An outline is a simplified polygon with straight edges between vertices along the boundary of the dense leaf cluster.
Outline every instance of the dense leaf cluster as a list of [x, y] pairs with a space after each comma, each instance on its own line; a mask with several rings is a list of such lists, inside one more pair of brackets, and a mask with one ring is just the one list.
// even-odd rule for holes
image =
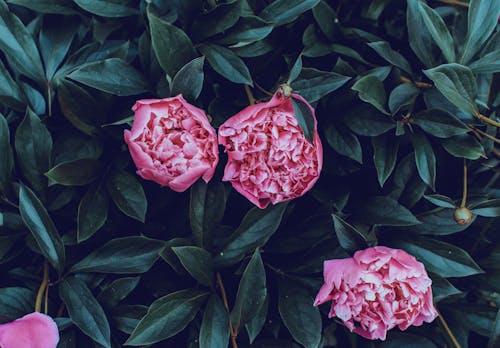
[[[500, 213], [498, 129], [500, 38], [498, 27], [499, 0], [456, 0], [272, 0], [0, 0], [0, 321], [10, 321], [35, 309], [35, 302], [56, 319], [61, 333], [60, 347], [120, 347], [124, 345], [162, 347], [357, 347], [451, 347], [453, 335], [463, 348], [500, 345], [500, 242], [498, 234]], [[179, 194], [138, 178], [123, 140], [123, 130], [131, 125], [133, 101], [142, 98], [162, 98], [182, 93], [187, 100], [207, 111], [215, 128], [254, 99], [265, 100], [284, 82], [315, 107], [324, 148], [324, 168], [319, 182], [305, 197], [260, 210], [221, 182], [224, 155], [215, 178], [208, 185], [199, 180], [187, 193]], [[329, 308], [311, 306], [322, 281], [322, 263], [326, 259], [349, 257], [354, 251], [377, 244], [404, 249], [424, 263], [433, 281], [434, 300], [448, 327], [435, 323], [390, 334], [385, 343], [367, 342], [327, 317]], [[454, 221], [454, 210], [461, 205], [472, 211], [472, 221]], [[311, 133], [306, 119], [299, 119], [306, 135]]]

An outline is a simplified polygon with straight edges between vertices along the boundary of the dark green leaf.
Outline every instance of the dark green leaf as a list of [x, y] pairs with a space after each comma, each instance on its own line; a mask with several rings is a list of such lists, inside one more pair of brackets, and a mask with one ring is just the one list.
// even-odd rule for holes
[[485, 74], [490, 74], [500, 72], [500, 49], [498, 49], [485, 55], [479, 59], [471, 63], [468, 67], [476, 74], [482, 73]]
[[322, 324], [320, 313], [317, 307], [312, 305], [313, 299], [307, 290], [301, 286], [290, 281], [281, 280], [279, 284], [279, 302], [278, 306], [280, 315], [285, 325], [294, 339], [307, 348], [317, 348], [321, 340]]
[[245, 17], [241, 17], [235, 26], [234, 26], [226, 32], [221, 40], [218, 40], [219, 43], [224, 44], [250, 43], [262, 40], [268, 36], [272, 32], [273, 28], [272, 24], [266, 22], [260, 18], [255, 16], [249, 16]]
[[0, 61], [0, 102], [8, 106], [20, 111], [25, 109], [26, 105], [25, 98], [16, 82], [13, 79], [8, 71], [4, 65], [2, 61]]
[[184, 267], [201, 285], [212, 286], [214, 279], [213, 264], [211, 255], [205, 250], [201, 248], [193, 246], [181, 246], [177, 247], [172, 247], [172, 249], [177, 256]]
[[439, 14], [434, 10], [423, 2], [418, 2], [417, 6], [421, 17], [423, 21], [431, 35], [434, 41], [441, 50], [448, 63], [452, 63], [456, 61], [454, 41], [443, 20]]
[[367, 224], [375, 224], [389, 226], [407, 226], [416, 225], [420, 223], [411, 212], [392, 198], [384, 196], [375, 196], [364, 199], [364, 201], [359, 204], [356, 210], [354, 219]]
[[362, 149], [358, 137], [343, 125], [341, 124], [335, 126], [329, 125], [325, 130], [325, 136], [329, 144], [334, 150], [340, 154], [350, 158], [358, 162], [358, 163], [362, 163]]
[[139, 322], [140, 322], [141, 318], [145, 316], [148, 310], [148, 307], [141, 305], [123, 305], [118, 307], [113, 310], [113, 322], [117, 329], [129, 335], [131, 334]]
[[437, 194], [433, 195], [424, 195], [424, 198], [437, 206], [447, 208], [452, 208], [452, 209], [456, 208], [456, 204], [455, 203], [452, 199], [446, 196], [445, 196]]
[[464, 158], [472, 160], [475, 160], [481, 157], [486, 157], [483, 146], [471, 135], [464, 134], [445, 139], [441, 142], [443, 146], [447, 152], [456, 157]]
[[143, 273], [148, 271], [157, 260], [160, 252], [164, 246], [164, 242], [159, 240], [152, 239], [141, 236], [133, 236], [114, 239], [108, 242], [87, 255], [84, 259], [77, 263], [71, 268], [71, 272], [95, 272], [121, 274]]
[[420, 94], [420, 90], [411, 83], [404, 83], [397, 86], [390, 94], [389, 99], [388, 106], [389, 104], [389, 109], [393, 115], [399, 112], [402, 108], [410, 105], [415, 102], [416, 97]]
[[20, 19], [11, 12], [3, 0], [0, 3], [0, 33], [0, 49], [5, 55], [10, 64], [18, 70], [22, 74], [32, 79], [42, 85], [44, 80], [44, 71], [42, 61], [36, 45], [31, 35]]
[[240, 281], [233, 309], [232, 309], [230, 317], [234, 330], [237, 332], [254, 317], [255, 317], [265, 300], [267, 292], [266, 283], [266, 275], [263, 263], [260, 255], [260, 251], [257, 249], [254, 253], [244, 272]]
[[294, 112], [294, 115], [300, 127], [303, 132], [305, 137], [309, 142], [313, 143], [315, 135], [316, 127], [313, 113], [315, 112], [310, 106], [300, 99], [292, 97], [292, 104]]
[[133, 291], [137, 286], [141, 278], [139, 277], [130, 277], [128, 278], [120, 278], [115, 280], [108, 285], [104, 289], [98, 296], [97, 298], [100, 303], [103, 303], [112, 308], [115, 307]]
[[69, 74], [68, 77], [78, 82], [105, 92], [120, 96], [127, 96], [140, 94], [149, 91], [149, 83], [141, 73], [125, 61], [119, 58], [110, 58], [105, 60], [84, 64]]
[[326, 1], [321, 1], [313, 8], [312, 12], [315, 19], [322, 31], [329, 40], [333, 42], [335, 41], [335, 34], [337, 30], [335, 21], [338, 20], [337, 15], [335, 12]]
[[103, 226], [107, 219], [108, 214], [109, 200], [108, 196], [100, 183], [99, 185], [90, 188], [81, 200], [78, 207], [77, 222], [77, 241], [80, 243], [90, 238]]
[[365, 236], [361, 232], [338, 216], [334, 214], [332, 214], [335, 232], [338, 240], [341, 247], [347, 251], [352, 252], [363, 249], [367, 248], [367, 241]]
[[389, 43], [384, 41], [379, 41], [377, 42], [368, 43], [368, 45], [377, 52], [380, 56], [393, 65], [401, 69], [411, 75], [412, 75], [412, 70], [406, 58], [396, 51], [391, 48]]
[[18, 162], [24, 176], [39, 195], [45, 191], [47, 184], [47, 179], [43, 174], [49, 170], [52, 147], [52, 138], [50, 133], [37, 115], [36, 115], [28, 108], [25, 116], [16, 131], [15, 140], [15, 145]]
[[354, 132], [360, 135], [367, 136], [378, 136], [396, 127], [396, 123], [389, 117], [382, 114], [376, 109], [370, 105], [360, 104], [346, 110], [343, 119], [344, 123]]
[[402, 205], [411, 208], [421, 199], [428, 187], [421, 179], [417, 171], [413, 152], [411, 153], [401, 159], [396, 168], [393, 178], [393, 183], [390, 195], [391, 197], [400, 201]]
[[406, 25], [407, 23], [409, 44], [413, 51], [424, 65], [428, 68], [433, 67], [437, 65], [437, 59], [434, 53], [436, 46], [432, 37], [427, 28], [420, 10], [419, 9], [420, 0], [407, 0]]
[[454, 245], [435, 239], [424, 237], [420, 237], [409, 240], [404, 239], [392, 241], [393, 246], [403, 249], [424, 263], [428, 271], [436, 273], [443, 277], [465, 277], [483, 272], [466, 251]]
[[474, 75], [470, 69], [461, 65], [452, 63], [454, 64], [444, 64], [432, 69], [426, 70], [424, 72], [435, 84], [438, 90], [453, 104], [463, 111], [472, 115], [476, 115], [478, 113], [478, 109], [474, 101], [477, 93], [477, 84]]
[[301, 72], [302, 70], [303, 65], [302, 60], [302, 54], [299, 54], [299, 55], [290, 70], [289, 76], [287, 82], [287, 84], [290, 84], [295, 81]]
[[229, 341], [229, 316], [222, 302], [217, 295], [213, 294], [210, 298], [204, 311], [202, 323], [200, 329], [199, 340], [200, 348], [227, 348]]
[[172, 81], [171, 94], [173, 96], [180, 94], [189, 101], [193, 101], [197, 99], [201, 92], [203, 87], [204, 75], [203, 68], [205, 57], [199, 57], [194, 59], [181, 68]]
[[431, 274], [432, 284], [433, 298], [434, 302], [438, 302], [443, 299], [450, 296], [459, 294], [462, 292], [456, 288], [446, 279], [434, 274]]
[[500, 308], [497, 312], [494, 322], [492, 330], [490, 331], [488, 344], [488, 348], [492, 348], [497, 347], [500, 343]]
[[147, 209], [147, 200], [141, 184], [134, 176], [124, 171], [113, 171], [108, 175], [106, 182], [107, 189], [112, 199], [118, 208], [126, 215], [139, 221], [144, 222]]
[[311, 68], [303, 68], [298, 77], [291, 85], [294, 91], [299, 94], [310, 103], [317, 101], [328, 94], [336, 90], [345, 84], [350, 78], [350, 77], [337, 74], [338, 73], [322, 71]]
[[427, 184], [435, 191], [436, 164], [436, 158], [432, 146], [429, 141], [423, 133], [419, 132], [414, 132], [411, 137], [412, 145], [413, 143], [416, 164], [418, 172], [423, 181]]
[[[471, 225], [458, 225], [453, 218], [453, 214], [456, 208], [437, 208], [418, 215], [419, 220], [423, 223], [407, 228], [410, 230], [420, 234], [431, 235], [447, 235], [463, 231]], [[472, 222], [475, 218], [474, 215]]]
[[470, 129], [461, 120], [446, 111], [438, 109], [428, 109], [418, 113], [411, 118], [411, 123], [417, 125], [426, 132], [440, 138], [446, 138], [467, 133]]
[[94, 14], [105, 17], [124, 17], [134, 15], [139, 13], [137, 9], [127, 6], [126, 1], [120, 0], [72, 0], [83, 9]]
[[63, 162], [54, 167], [47, 172], [46, 176], [58, 184], [66, 186], [80, 186], [89, 184], [99, 178], [104, 173], [104, 164], [99, 160], [87, 158], [88, 159], [80, 159], [73, 161]]
[[238, 21], [242, 13], [243, 1], [229, 1], [226, 3], [220, 3], [209, 11], [198, 16], [193, 23], [192, 28], [193, 37], [199, 41], [223, 32], [234, 26]]
[[173, 247], [180, 246], [188, 246], [192, 243], [189, 239], [183, 238], [173, 238], [165, 243], [165, 247], [160, 253], [160, 257], [164, 260], [179, 274], [183, 275], [186, 273], [184, 268], [179, 259], [173, 250]]
[[320, 0], [278, 0], [271, 3], [265, 8], [260, 12], [259, 16], [265, 20], [279, 26], [293, 21], [299, 16], [306, 11], [312, 8], [318, 4]]
[[32, 312], [35, 299], [35, 294], [31, 290], [20, 287], [6, 287], [0, 289], [0, 323], [10, 322], [19, 318], [26, 314]]
[[390, 134], [383, 134], [372, 138], [372, 144], [374, 152], [373, 158], [376, 170], [377, 170], [377, 175], [380, 186], [383, 187], [385, 183], [393, 171], [396, 165], [398, 152], [399, 148], [399, 138]]
[[252, 78], [248, 69], [244, 62], [234, 53], [230, 50], [224, 47], [216, 45], [204, 45], [199, 47], [200, 52], [205, 56], [214, 70], [221, 75], [234, 83], [245, 84], [253, 86]]
[[388, 333], [387, 340], [378, 345], [378, 347], [383, 348], [398, 348], [402, 347], [409, 348], [439, 348], [430, 339], [420, 335], [416, 335], [407, 333], [398, 332], [394, 330], [394, 331]]
[[125, 344], [129, 346], [140, 346], [153, 344], [175, 335], [184, 329], [194, 318], [196, 314], [208, 295], [207, 292], [196, 290], [187, 289], [172, 293], [158, 299], [151, 304], [147, 313], [141, 320]]
[[72, 321], [79, 329], [96, 342], [105, 347], [111, 348], [110, 337], [110, 329], [108, 321], [102, 308], [84, 282], [73, 276], [64, 278], [59, 286], [59, 293], [61, 298], [64, 303]]
[[7, 0], [7, 3], [23, 6], [32, 10], [43, 13], [54, 14], [72, 14], [77, 13], [75, 12], [72, 0], [39, 0], [35, 1], [31, 0]]
[[277, 205], [271, 205], [264, 209], [254, 208], [249, 211], [245, 216], [229, 242], [215, 259], [215, 264], [233, 264], [242, 259], [246, 253], [265, 244], [270, 237], [275, 233], [279, 226], [287, 205], [285, 202]]
[[19, 208], [21, 216], [25, 224], [29, 229], [39, 248], [42, 253], [54, 267], [61, 273], [65, 265], [65, 252], [63, 243], [57, 230], [52, 220], [43, 205], [33, 192], [27, 187], [21, 185], [19, 193]]
[[358, 80], [351, 88], [353, 90], [359, 92], [359, 98], [364, 101], [371, 104], [380, 111], [385, 114], [388, 112], [385, 109], [385, 105], [387, 100], [385, 91], [384, 86], [381, 80], [376, 77], [372, 75], [366, 75]]
[[150, 12], [148, 12], [149, 26], [151, 34], [152, 46], [159, 63], [165, 72], [171, 76], [175, 76], [178, 70], [197, 56], [192, 43], [190, 39], [183, 30], [155, 16]]
[[500, 199], [492, 199], [490, 200], [482, 201], [478, 203], [472, 204], [468, 207], [471, 209], [472, 213], [478, 215], [486, 217], [496, 217], [500, 216]]
[[469, 62], [471, 59], [486, 41], [497, 26], [499, 13], [500, 13], [500, 2], [493, 0], [471, 0], [469, 4], [468, 15], [468, 29], [466, 41], [461, 57], [460, 62], [465, 63]]
[[267, 294], [264, 302], [254, 317], [245, 325], [250, 342], [252, 344], [261, 331], [265, 324], [268, 312], [269, 300], [269, 294]]
[[10, 143], [10, 136], [9, 127], [7, 121], [1, 113], [0, 115], [0, 194], [7, 192], [10, 185], [13, 172], [14, 163], [12, 149]]

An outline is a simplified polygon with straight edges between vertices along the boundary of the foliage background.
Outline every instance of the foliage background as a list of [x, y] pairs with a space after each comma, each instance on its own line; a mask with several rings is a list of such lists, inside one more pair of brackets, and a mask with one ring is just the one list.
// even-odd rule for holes
[[[322, 282], [322, 260], [347, 257], [358, 249], [377, 244], [405, 249], [425, 264], [433, 280], [434, 300], [461, 347], [498, 346], [500, 331], [500, 277], [498, 161], [496, 115], [499, 103], [498, 83], [500, 37], [497, 28], [500, 2], [492, 0], [455, 1], [347, 0], [209, 0], [73, 0], [0, 0], [0, 321], [6, 322], [33, 311], [39, 287], [43, 308], [56, 319], [61, 331], [61, 347], [121, 347], [125, 344], [158, 347], [226, 347], [229, 342], [229, 320], [240, 347], [452, 347], [454, 342], [439, 321], [406, 331], [392, 330], [386, 342], [369, 342], [354, 335], [333, 320], [327, 319], [328, 307], [314, 308], [311, 303]], [[138, 178], [123, 141], [123, 131], [132, 121], [131, 105], [139, 98], [167, 97], [181, 92], [191, 102], [209, 111], [214, 127], [249, 104], [243, 84], [250, 85], [257, 100], [269, 98], [260, 88], [273, 92], [280, 83], [287, 82], [315, 106], [325, 153], [321, 179], [309, 195], [260, 211], [220, 181], [225, 160], [223, 154], [217, 175], [208, 186], [198, 181], [189, 192], [178, 194]], [[473, 212], [473, 223], [461, 226], [455, 223], [452, 212], [462, 199], [464, 158], [468, 169], [466, 206]], [[228, 299], [229, 316], [221, 299], [222, 282]], [[46, 263], [48, 291], [42, 286]]]

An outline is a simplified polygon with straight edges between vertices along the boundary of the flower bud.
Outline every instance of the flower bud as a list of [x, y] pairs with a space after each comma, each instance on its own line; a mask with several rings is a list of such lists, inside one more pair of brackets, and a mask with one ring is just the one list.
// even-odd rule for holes
[[455, 210], [454, 215], [453, 214], [454, 219], [458, 225], [467, 225], [471, 222], [472, 218], [472, 214], [470, 210], [468, 208], [464, 207], [460, 207]]

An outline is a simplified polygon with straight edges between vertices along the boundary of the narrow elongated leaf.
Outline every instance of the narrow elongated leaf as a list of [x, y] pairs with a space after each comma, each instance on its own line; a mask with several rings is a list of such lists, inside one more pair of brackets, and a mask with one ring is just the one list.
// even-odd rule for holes
[[171, 94], [174, 96], [180, 94], [189, 101], [193, 101], [197, 99], [201, 92], [203, 87], [204, 75], [203, 68], [205, 57], [199, 57], [194, 59], [190, 62], [185, 65], [175, 76], [172, 83], [172, 90]]
[[469, 4], [468, 15], [468, 28], [466, 41], [460, 61], [465, 64], [468, 63], [490, 36], [495, 29], [497, 25], [500, 12], [500, 2], [493, 0], [471, 0]]
[[378, 180], [381, 187], [383, 187], [385, 183], [393, 171], [396, 165], [398, 152], [399, 148], [399, 138], [387, 133], [372, 138], [372, 144], [374, 152], [373, 158], [375, 166], [377, 173]]
[[177, 256], [184, 267], [199, 283], [208, 286], [212, 286], [214, 281], [213, 263], [211, 255], [205, 250], [201, 248], [193, 246], [181, 246], [177, 247], [172, 247], [172, 249]]
[[472, 71], [477, 74], [481, 73], [486, 74], [491, 74], [495, 73], [500, 72], [500, 49], [498, 49], [485, 55], [479, 59], [471, 63], [469, 66]]
[[229, 341], [229, 316], [220, 298], [216, 295], [211, 295], [211, 296], [204, 311], [199, 337], [200, 348], [227, 348]]
[[246, 16], [240, 18], [238, 22], [230, 29], [226, 32], [221, 40], [218, 40], [218, 43], [223, 44], [251, 43], [260, 41], [267, 37], [271, 33], [273, 29], [273, 25], [263, 20], [259, 17], [255, 16]]
[[362, 163], [362, 150], [361, 145], [357, 136], [344, 126], [340, 124], [335, 126], [329, 125], [325, 130], [325, 135], [327, 140], [329, 144], [334, 150], [340, 154], [350, 158], [358, 162], [358, 163]]
[[268, 314], [269, 299], [269, 295], [267, 292], [264, 304], [260, 308], [256, 315], [245, 325], [250, 342], [252, 344], [259, 334], [263, 328]]
[[322, 323], [320, 313], [317, 307], [312, 306], [313, 299], [307, 290], [301, 286], [290, 281], [281, 280], [279, 284], [279, 301], [278, 306], [280, 315], [285, 325], [288, 329], [295, 340], [307, 348], [317, 348], [321, 340]]
[[283, 204], [271, 205], [265, 209], [253, 208], [246, 214], [237, 230], [235, 231], [231, 240], [215, 259], [216, 264], [233, 264], [242, 259], [246, 253], [260, 246], [264, 245], [271, 236], [275, 233], [279, 226], [287, 205]]
[[140, 13], [137, 9], [127, 6], [126, 1], [120, 0], [72, 0], [83, 9], [94, 14], [105, 17], [124, 17], [134, 15]]
[[163, 249], [164, 245], [163, 241], [148, 238], [141, 236], [133, 236], [114, 239], [108, 242], [87, 255], [84, 259], [77, 263], [71, 268], [71, 272], [95, 272], [121, 274], [125, 274], [142, 273], [147, 272], [159, 257], [159, 253]]
[[128, 278], [120, 278], [115, 280], [108, 285], [104, 289], [97, 297], [98, 301], [110, 307], [115, 307], [133, 291], [137, 286], [141, 278], [139, 277], [130, 277]]
[[10, 63], [22, 74], [43, 85], [44, 77], [44, 71], [42, 61], [36, 45], [31, 35], [20, 19], [11, 12], [5, 2], [2, 0], [0, 2], [0, 33], [0, 49], [5, 55]]
[[350, 77], [331, 72], [322, 71], [311, 68], [303, 68], [298, 77], [291, 85], [294, 91], [299, 94], [310, 103], [312, 103], [343, 86], [350, 78]]
[[391, 118], [386, 116], [370, 105], [362, 104], [351, 108], [345, 112], [343, 119], [344, 122], [354, 133], [365, 136], [371, 136], [371, 137], [380, 135], [396, 127], [396, 123]]
[[18, 85], [13, 79], [8, 71], [2, 61], [0, 61], [0, 102], [16, 110], [20, 111], [25, 109], [26, 105], [25, 97], [23, 95]]
[[463, 111], [472, 115], [476, 115], [478, 113], [478, 109], [474, 101], [477, 91], [477, 84], [474, 76], [471, 70], [464, 66], [457, 64], [444, 64], [432, 69], [424, 70], [424, 72], [435, 84], [437, 89], [453, 104]]
[[411, 212], [392, 198], [385, 196], [373, 196], [375, 197], [370, 197], [361, 202], [356, 210], [354, 218], [358, 221], [368, 224], [376, 224], [390, 226], [407, 226], [416, 225], [420, 223]]
[[137, 95], [149, 91], [149, 84], [142, 74], [142, 73], [120, 58], [110, 58], [104, 60], [85, 64], [81, 66], [68, 75], [68, 77], [78, 82], [105, 92], [121, 96]]
[[14, 163], [12, 149], [10, 143], [10, 136], [9, 127], [7, 121], [1, 113], [0, 116], [0, 194], [4, 193], [7, 191], [11, 181], [13, 170]]
[[117, 207], [126, 215], [139, 221], [144, 222], [147, 209], [147, 200], [143, 189], [139, 181], [132, 175], [124, 171], [113, 171], [108, 177], [106, 181], [106, 186], [109, 193]]
[[211, 182], [207, 184], [199, 179], [192, 187], [190, 193], [190, 212], [189, 214], [191, 226], [196, 243], [201, 247], [210, 248], [213, 240], [213, 232], [216, 226], [219, 224], [223, 217], [226, 206], [227, 196], [227, 191], [222, 183]]
[[482, 145], [477, 140], [474, 136], [465, 134], [445, 139], [441, 143], [446, 151], [455, 157], [466, 158], [471, 160], [475, 160], [481, 157], [486, 157], [484, 149]]
[[335, 21], [337, 20], [337, 15], [330, 5], [325, 1], [320, 1], [312, 10], [315, 19], [322, 31], [329, 40], [333, 42], [335, 41], [335, 34], [338, 29], [336, 29], [336, 25]]
[[240, 1], [229, 1], [226, 3], [218, 3], [217, 6], [198, 16], [194, 21], [192, 27], [192, 36], [199, 41], [223, 32], [234, 26], [238, 21], [242, 13], [243, 15], [243, 3]]
[[35, 294], [29, 289], [21, 287], [6, 287], [0, 289], [0, 323], [10, 322], [19, 318], [33, 310], [33, 304], [35, 300]]
[[25, 117], [16, 130], [15, 141], [15, 145], [18, 162], [24, 176], [35, 190], [39, 194], [44, 192], [47, 185], [47, 178], [43, 175], [50, 167], [50, 159], [52, 148], [52, 138], [50, 133], [37, 115], [36, 115], [28, 107]]
[[65, 252], [63, 243], [55, 226], [47, 211], [43, 205], [33, 192], [27, 186], [21, 185], [19, 193], [19, 208], [22, 219], [30, 231], [42, 253], [48, 260], [60, 273], [63, 271], [65, 263]]
[[443, 299], [450, 296], [459, 294], [462, 292], [456, 288], [446, 279], [439, 276], [435, 274], [431, 274], [433, 298], [434, 302], [438, 302]]
[[87, 158], [88, 159], [80, 159], [68, 162], [63, 162], [54, 167], [47, 172], [46, 176], [58, 184], [68, 186], [80, 186], [89, 184], [99, 178], [103, 174], [104, 164], [99, 160]]
[[378, 78], [373, 75], [366, 75], [358, 80], [351, 88], [353, 90], [359, 92], [359, 98], [365, 102], [369, 103], [383, 113], [387, 114], [387, 111], [385, 109], [385, 105], [387, 100], [385, 91], [383, 83]]
[[7, 4], [8, 3], [19, 5], [28, 8], [37, 12], [52, 14], [75, 14], [76, 12], [72, 0], [39, 0], [35, 1], [29, 0], [7, 0]]
[[78, 207], [77, 224], [77, 241], [82, 242], [93, 236], [104, 224], [107, 219], [109, 203], [109, 199], [102, 185], [96, 185], [98, 186], [91, 187], [82, 198]]
[[141, 346], [153, 344], [175, 335], [186, 327], [193, 319], [208, 295], [207, 292], [196, 290], [187, 289], [172, 293], [160, 298], [152, 303], [147, 313], [141, 320], [125, 344], [129, 346]]
[[110, 337], [110, 329], [108, 321], [102, 308], [84, 282], [73, 276], [64, 278], [59, 286], [59, 293], [61, 298], [64, 303], [72, 321], [79, 329], [96, 342], [105, 347], [111, 348]]
[[347, 251], [353, 252], [357, 250], [365, 249], [367, 246], [367, 241], [365, 236], [354, 227], [338, 216], [334, 214], [332, 214], [335, 232], [338, 240], [341, 247]]
[[[447, 235], [463, 231], [471, 225], [458, 225], [453, 218], [453, 214], [456, 208], [444, 208], [440, 207], [423, 213], [418, 215], [419, 220], [421, 224], [409, 227], [408, 229], [415, 232], [426, 235]], [[473, 215], [472, 221], [473, 223], [476, 217]], [[442, 200], [441, 204], [446, 204]]]
[[500, 343], [500, 309], [499, 309], [495, 318], [492, 329], [489, 336], [488, 347], [489, 348], [493, 348], [499, 345]]
[[411, 83], [402, 83], [395, 88], [391, 93], [389, 97], [388, 106], [389, 104], [389, 109], [394, 116], [397, 113], [402, 109], [410, 105], [414, 102], [416, 97], [420, 94], [420, 90]]
[[148, 310], [148, 306], [138, 305], [123, 305], [118, 307], [113, 310], [113, 322], [117, 329], [129, 335], [131, 334], [140, 321], [146, 314]]
[[401, 69], [411, 75], [412, 75], [412, 70], [406, 58], [396, 51], [391, 48], [389, 43], [384, 41], [379, 41], [377, 42], [368, 43], [368, 45], [377, 52], [380, 56], [393, 65]]
[[254, 253], [243, 274], [239, 285], [234, 306], [231, 312], [230, 319], [234, 328], [237, 332], [256, 315], [263, 304], [267, 294], [266, 281], [266, 275], [263, 263], [260, 255], [260, 251], [257, 249]]
[[465, 134], [470, 131], [466, 124], [465, 124], [459, 119], [446, 111], [438, 109], [429, 109], [418, 113], [411, 118], [411, 123], [417, 125], [426, 132], [440, 138], [447, 138], [458, 135]]
[[299, 54], [291, 69], [290, 70], [289, 76], [287, 82], [287, 84], [290, 84], [297, 79], [302, 70], [303, 65], [302, 58], [302, 54]]
[[437, 49], [436, 45], [431, 35], [428, 31], [419, 7], [420, 0], [407, 0], [407, 5], [406, 20], [408, 30], [409, 44], [413, 51], [424, 65], [428, 68], [433, 67], [437, 65], [437, 59], [434, 54], [435, 49]]
[[471, 204], [469, 208], [470, 208], [473, 214], [475, 214], [486, 217], [496, 217], [500, 216], [500, 199], [493, 199]]
[[448, 208], [452, 208], [452, 209], [456, 208], [456, 205], [454, 201], [450, 198], [442, 195], [436, 194], [434, 195], [424, 195], [424, 198], [430, 202], [438, 206]]
[[150, 12], [148, 12], [149, 26], [151, 34], [152, 46], [158, 61], [160, 65], [166, 73], [173, 77], [181, 67], [196, 57], [196, 53], [190, 39], [183, 30], [155, 16]]
[[259, 17], [278, 26], [281, 25], [286, 24], [294, 20], [303, 13], [308, 10], [312, 8], [318, 4], [320, 0], [278, 0], [271, 3], [265, 8], [260, 12]]
[[443, 277], [463, 277], [476, 274], [483, 272], [467, 252], [460, 248], [451, 244], [443, 242], [439, 240], [426, 237], [420, 237], [410, 240], [397, 240], [393, 242], [394, 246], [402, 249], [413, 255], [423, 263], [428, 271], [436, 273]]
[[440, 15], [434, 10], [423, 2], [418, 2], [418, 9], [423, 20], [427, 28], [435, 42], [440, 49], [446, 59], [448, 63], [452, 63], [456, 60], [454, 43], [453, 39], [444, 22]]
[[423, 133], [419, 132], [416, 132], [412, 134], [411, 138], [415, 152], [414, 151], [417, 169], [422, 180], [427, 184], [434, 190], [435, 188], [436, 166], [436, 160], [434, 152], [430, 143]]
[[216, 45], [204, 45], [199, 47], [200, 52], [205, 56], [214, 70], [221, 75], [230, 81], [241, 84], [245, 84], [253, 86], [252, 78], [248, 69], [243, 60], [230, 50], [224, 47]]
[[305, 137], [311, 144], [314, 140], [315, 132], [315, 124], [313, 114], [313, 110], [305, 103], [301, 100], [297, 98], [292, 98], [292, 104], [294, 112], [294, 115], [300, 127], [303, 132]]

